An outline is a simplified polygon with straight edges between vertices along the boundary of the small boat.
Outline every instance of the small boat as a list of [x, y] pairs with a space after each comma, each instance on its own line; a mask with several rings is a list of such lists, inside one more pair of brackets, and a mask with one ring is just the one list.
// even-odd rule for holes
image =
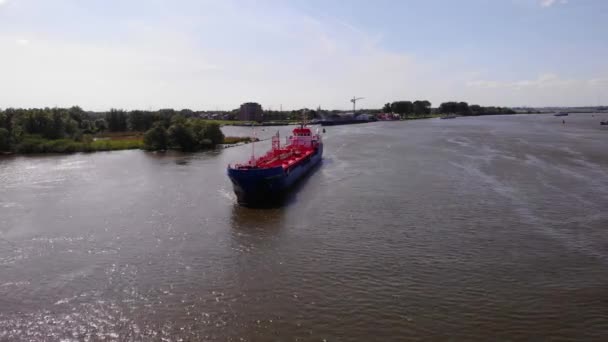
[[570, 114], [566, 112], [560, 112], [553, 115], [557, 117], [562, 116], [567, 116]]
[[441, 119], [453, 119], [457, 117], [456, 115], [449, 115], [441, 117]]
[[321, 161], [323, 152], [323, 143], [320, 134], [313, 134], [309, 128], [303, 124], [293, 130], [293, 135], [287, 138], [285, 146], [281, 146], [278, 132], [272, 139], [272, 148], [263, 156], [256, 158], [253, 154], [249, 162], [242, 164], [228, 165], [227, 173], [232, 183], [239, 204], [247, 206], [259, 206], [280, 200], [294, 184], [310, 171], [313, 167]]
[[604, 121], [600, 122], [600, 125], [608, 125], [608, 120], [606, 121]]

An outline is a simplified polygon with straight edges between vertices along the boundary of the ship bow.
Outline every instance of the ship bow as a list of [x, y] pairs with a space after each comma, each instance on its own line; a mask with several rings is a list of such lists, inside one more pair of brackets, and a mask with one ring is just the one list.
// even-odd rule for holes
[[240, 204], [253, 205], [261, 203], [266, 203], [275, 199], [282, 195], [285, 189], [284, 179], [285, 175], [282, 167], [259, 169], [251, 168], [253, 169], [234, 168], [228, 167], [228, 175], [233, 185], [234, 191]]

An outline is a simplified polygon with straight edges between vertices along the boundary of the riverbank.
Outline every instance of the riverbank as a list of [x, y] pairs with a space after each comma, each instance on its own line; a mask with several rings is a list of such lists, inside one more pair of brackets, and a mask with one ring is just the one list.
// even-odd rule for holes
[[64, 153], [87, 152], [106, 151], [136, 149], [143, 149], [144, 145], [143, 141], [143, 137], [136, 137], [112, 138], [106, 137], [98, 138], [94, 138], [90, 136], [85, 137], [80, 141], [66, 138], [62, 139], [48, 139], [38, 136], [31, 135], [26, 137], [16, 146], [14, 150], [9, 152], [13, 154], [51, 153]]
[[443, 116], [442, 114], [428, 114], [430, 115], [416, 116], [413, 115], [409, 116], [405, 116], [402, 120], [406, 121], [409, 120], [428, 119], [437, 118]]
[[[113, 132], [94, 135], [88, 135], [82, 138], [82, 142], [71, 139], [46, 139], [39, 136], [27, 136], [17, 147], [14, 151], [1, 151], [0, 155], [40, 154], [49, 153], [56, 153], [65, 154], [83, 152], [96, 152], [125, 150], [142, 149], [146, 149], [144, 141], [144, 132]], [[229, 147], [252, 142], [254, 138], [248, 137], [240, 137], [226, 136], [220, 145], [224, 147]]]

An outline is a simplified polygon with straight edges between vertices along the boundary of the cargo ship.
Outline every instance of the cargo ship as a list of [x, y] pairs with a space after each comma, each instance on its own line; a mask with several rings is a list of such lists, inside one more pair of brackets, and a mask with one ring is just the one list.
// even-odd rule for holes
[[[322, 160], [323, 146], [321, 135], [314, 133], [303, 124], [293, 130], [292, 136], [287, 137], [284, 146], [281, 145], [279, 133], [272, 137], [272, 149], [262, 156], [256, 158], [253, 152], [249, 162], [242, 164], [228, 165], [227, 173], [232, 183], [239, 204], [247, 206], [256, 206], [274, 202], [283, 198], [294, 184], [301, 179], [317, 164]], [[254, 151], [254, 144], [251, 149]]]

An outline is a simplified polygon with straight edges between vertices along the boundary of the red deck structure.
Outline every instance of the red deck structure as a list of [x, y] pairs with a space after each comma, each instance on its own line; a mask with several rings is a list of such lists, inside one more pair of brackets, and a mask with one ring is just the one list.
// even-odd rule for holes
[[322, 140], [319, 134], [312, 134], [310, 129], [303, 125], [293, 130], [293, 135], [287, 138], [285, 146], [281, 147], [279, 134], [272, 137], [272, 149], [262, 156], [258, 158], [252, 157], [248, 164], [238, 164], [234, 166], [238, 169], [269, 168], [281, 167], [284, 169], [288, 169], [298, 164], [315, 153], [315, 149]]

